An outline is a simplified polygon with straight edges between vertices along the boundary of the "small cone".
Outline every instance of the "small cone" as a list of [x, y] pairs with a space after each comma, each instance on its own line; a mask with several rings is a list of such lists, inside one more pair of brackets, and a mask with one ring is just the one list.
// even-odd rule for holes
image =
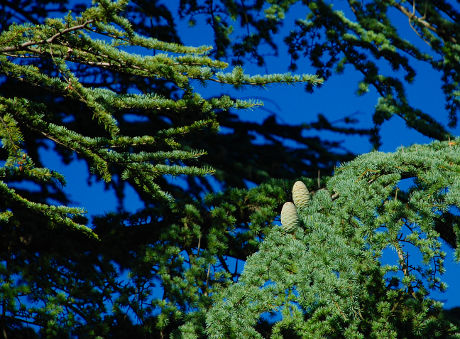
[[287, 202], [283, 205], [281, 213], [281, 221], [282, 225], [286, 231], [290, 233], [294, 232], [297, 227], [298, 227], [299, 221], [296, 208], [294, 204], [291, 202]]
[[304, 208], [307, 206], [310, 199], [310, 194], [306, 186], [303, 182], [299, 181], [298, 181], [293, 185], [292, 192], [292, 196], [294, 203], [297, 208]]

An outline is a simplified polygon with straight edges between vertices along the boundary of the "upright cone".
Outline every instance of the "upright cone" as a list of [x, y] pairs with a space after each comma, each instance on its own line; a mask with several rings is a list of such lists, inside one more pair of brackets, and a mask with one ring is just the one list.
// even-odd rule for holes
[[310, 194], [306, 186], [303, 182], [299, 181], [298, 181], [293, 185], [292, 192], [292, 196], [294, 203], [297, 208], [305, 208], [307, 205], [310, 199]]
[[283, 205], [281, 213], [281, 221], [282, 225], [286, 231], [290, 233], [294, 232], [297, 227], [298, 227], [299, 221], [296, 208], [294, 204], [291, 202], [287, 202]]

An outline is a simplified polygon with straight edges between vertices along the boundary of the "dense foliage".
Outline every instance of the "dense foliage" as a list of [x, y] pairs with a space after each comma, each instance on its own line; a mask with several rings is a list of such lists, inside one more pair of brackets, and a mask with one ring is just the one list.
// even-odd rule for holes
[[[239, 281], [218, 293], [217, 301], [207, 316], [210, 336], [215, 338], [230, 337], [262, 337], [257, 325], [271, 314], [282, 313], [271, 330], [274, 337], [329, 337], [378, 338], [453, 336], [459, 330], [440, 317], [442, 305], [428, 298], [430, 291], [445, 288], [440, 280], [445, 254], [441, 250], [438, 229], [446, 226], [446, 220], [455, 220], [452, 226], [456, 233], [458, 249], [459, 217], [451, 213], [453, 207], [460, 204], [459, 177], [460, 154], [457, 142], [434, 143], [426, 146], [415, 145], [409, 148], [403, 148], [393, 154], [374, 152], [361, 156], [348, 164], [337, 169], [336, 174], [310, 200], [307, 188], [300, 192], [301, 182], [295, 183], [292, 194], [294, 203], [285, 203], [281, 213], [282, 227], [272, 228], [256, 253], [249, 257]], [[386, 249], [395, 250], [398, 259], [392, 265], [382, 266], [379, 260]], [[407, 190], [399, 190], [398, 183], [410, 179], [414, 184]], [[423, 260], [417, 260], [417, 253]]]
[[[458, 329], [440, 304], [430, 299], [430, 291], [445, 289], [441, 281], [444, 254], [440, 249], [440, 237], [458, 251], [460, 142], [448, 133], [456, 123], [459, 105], [458, 11], [448, 2], [347, 1], [349, 8], [338, 12], [325, 1], [180, 1], [178, 8], [155, 1], [97, 1], [94, 6], [81, 2], [23, 0], [0, 2], [0, 160], [0, 328], [3, 338], [58, 337], [232, 337], [271, 336], [428, 337], [454, 335]], [[381, 96], [372, 115], [376, 126], [368, 130], [330, 123], [326, 117], [301, 125], [280, 124], [273, 115], [261, 122], [245, 122], [242, 115], [263, 103], [225, 95], [208, 96], [206, 86], [212, 84], [238, 88], [300, 82], [310, 91], [347, 65], [355, 67], [364, 77], [357, 87], [362, 94], [372, 85]], [[117, 211], [87, 219], [83, 209], [74, 207], [64, 190], [65, 176], [47, 167], [40, 155], [44, 148], [52, 150], [66, 165], [83, 158], [91, 172], [81, 174], [106, 183], [120, 201]], [[305, 135], [305, 131], [326, 130], [348, 134], [368, 135], [378, 148], [380, 126], [394, 115], [402, 117], [409, 127], [440, 142], [401, 149], [393, 154], [371, 152], [335, 169], [336, 164], [351, 160], [353, 154], [342, 150], [339, 143]], [[270, 74], [250, 76], [239, 66], [251, 59], [263, 65], [263, 41], [276, 50], [275, 36], [291, 6], [308, 11], [284, 40], [292, 57], [291, 71], [305, 57], [313, 63], [315, 75]], [[450, 127], [443, 127], [436, 115], [418, 110], [406, 97], [405, 88], [417, 75], [412, 60], [425, 63], [441, 74]], [[204, 18], [214, 31], [215, 48], [182, 46], [175, 11], [192, 24]], [[429, 48], [425, 50], [401, 37], [391, 22], [391, 10], [399, 10]], [[125, 186], [133, 187], [145, 206], [134, 214], [123, 210]], [[396, 254], [393, 267], [380, 265], [381, 253], [392, 247]], [[405, 74], [383, 74], [382, 60]], [[245, 29], [234, 31], [231, 26], [239, 22]], [[411, 180], [408, 188], [399, 185], [401, 181]], [[276, 226], [279, 213], [284, 227]], [[247, 190], [247, 182], [259, 185]], [[169, 180], [178, 175], [182, 181]]]

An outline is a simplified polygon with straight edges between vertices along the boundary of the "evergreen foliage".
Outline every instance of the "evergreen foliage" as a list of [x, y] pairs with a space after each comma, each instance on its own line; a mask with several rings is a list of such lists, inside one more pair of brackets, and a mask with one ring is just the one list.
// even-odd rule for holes
[[[452, 209], [460, 207], [459, 175], [460, 165], [459, 138], [452, 142], [438, 142], [424, 146], [417, 145], [399, 150], [393, 154], [375, 152], [364, 155], [337, 169], [336, 174], [327, 181], [326, 188], [317, 191], [306, 208], [298, 210], [303, 227], [296, 228], [294, 235], [287, 234], [277, 227], [271, 229], [255, 254], [249, 257], [238, 282], [218, 292], [215, 304], [207, 315], [208, 332], [211, 338], [233, 337], [244, 338], [261, 338], [265, 333], [257, 327], [275, 313], [279, 313], [271, 329], [271, 337], [329, 337], [384, 338], [411, 337], [424, 338], [460, 336], [459, 329], [439, 316], [443, 306], [429, 298], [430, 291], [446, 289], [439, 276], [444, 272], [443, 263], [445, 255], [440, 248], [439, 233], [435, 230], [449, 218], [455, 221], [450, 225], [456, 232], [456, 247], [459, 248], [459, 217], [452, 215]], [[399, 261], [383, 266], [379, 260], [386, 248], [396, 252]], [[405, 179], [413, 179], [413, 184], [407, 191], [399, 188], [398, 184]], [[281, 214], [282, 224], [286, 207], [296, 208], [289, 202], [283, 206]], [[414, 249], [418, 250], [422, 260], [417, 260]], [[297, 212], [289, 210], [291, 219]]]
[[[0, 1], [0, 335], [5, 338], [248, 337], [255, 336], [444, 337], [457, 334], [460, 318], [430, 298], [430, 291], [445, 289], [440, 279], [444, 254], [440, 249], [440, 237], [459, 252], [459, 218], [453, 206], [459, 206], [459, 144], [436, 119], [410, 104], [404, 89], [416, 74], [410, 60], [425, 61], [441, 74], [451, 126], [456, 124], [458, 108], [458, 11], [446, 1], [415, 3], [388, 1], [347, 1], [353, 14], [334, 10], [327, 1], [308, 1], [308, 18], [297, 22], [297, 28], [286, 40], [295, 63], [303, 53], [317, 70], [315, 75], [276, 74], [248, 76], [241, 66], [248, 55], [263, 64], [260, 46], [264, 41], [276, 50], [275, 36], [291, 6], [301, 6], [300, 1], [179, 1], [178, 13], [192, 24], [203, 14], [215, 33], [215, 47], [183, 47], [175, 26], [177, 18], [171, 8], [153, 0], [118, 1], [98, 0], [94, 6], [85, 1], [45, 0]], [[242, 89], [251, 86], [302, 82], [309, 90], [349, 64], [363, 74], [360, 93], [374, 85], [381, 97], [374, 114], [375, 129], [350, 128], [351, 117], [340, 126], [319, 114], [318, 121], [299, 125], [280, 123], [273, 114], [260, 123], [243, 121], [238, 114], [263, 103], [224, 95], [208, 96], [205, 86], [215, 84]], [[312, 130], [371, 136], [377, 147], [379, 126], [396, 113], [412, 128], [436, 139], [448, 141], [402, 149], [393, 154], [370, 153], [338, 168], [333, 175], [335, 165], [350, 160], [354, 154], [344, 151], [339, 143], [304, 134]], [[120, 203], [117, 211], [87, 219], [84, 209], [76, 208], [64, 191], [65, 176], [47, 167], [40, 155], [43, 148], [52, 149], [66, 165], [82, 158], [89, 167], [88, 181], [97, 180], [114, 190]], [[428, 54], [398, 35], [388, 16], [392, 8], [402, 12], [421, 37], [431, 43]], [[145, 206], [134, 214], [123, 209], [125, 186], [133, 187]], [[405, 79], [381, 75], [381, 59], [405, 71]], [[242, 37], [234, 36], [232, 25], [236, 21], [255, 30]], [[383, 266], [378, 259], [391, 247], [397, 258], [393, 265]], [[410, 189], [397, 188], [400, 180], [415, 179]], [[408, 248], [417, 248], [423, 260], [418, 262]], [[271, 322], [267, 312], [279, 312], [282, 317]], [[233, 61], [234, 68], [227, 72], [226, 55]], [[184, 183], [168, 179], [173, 175], [184, 179]], [[312, 180], [320, 168], [323, 177]], [[282, 227], [276, 225], [281, 210]], [[62, 14], [61, 18], [51, 19], [55, 12]], [[247, 182], [259, 185], [247, 190]]]
[[[406, 89], [413, 81], [417, 73], [415, 65], [424, 64], [440, 74], [445, 100], [445, 107], [448, 115], [450, 128], [456, 126], [460, 107], [459, 69], [460, 11], [455, 1], [412, 1], [402, 0], [370, 1], [352, 0], [340, 2], [327, 0], [311, 1], [287, 0], [242, 2], [234, 0], [212, 1], [183, 0], [181, 4], [181, 11], [193, 22], [204, 16], [214, 31], [217, 57], [229, 56], [236, 65], [248, 59], [256, 60], [259, 65], [265, 64], [266, 44], [275, 52], [282, 49], [276, 39], [283, 25], [289, 23], [294, 26], [283, 38], [291, 58], [290, 70], [294, 70], [305, 62], [309, 62], [319, 76], [327, 81], [334, 72], [342, 73], [348, 65], [359, 73], [363, 79], [357, 84], [357, 93], [362, 95], [374, 88], [379, 97], [372, 116], [376, 127], [372, 135], [372, 140], [377, 147], [380, 143], [379, 128], [386, 121], [396, 115], [405, 120], [408, 126], [434, 139], [447, 140], [450, 134], [435, 117], [435, 113], [426, 112], [414, 105], [407, 96]], [[404, 34], [400, 23], [395, 24], [396, 13], [403, 17], [407, 27], [418, 39], [409, 38], [411, 34]], [[306, 89], [311, 91], [312, 87], [307, 84]], [[244, 29], [236, 30], [238, 24]]]
[[[247, 76], [240, 67], [235, 67], [231, 73], [221, 72], [227, 65], [203, 55], [209, 48], [188, 48], [140, 36], [134, 33], [129, 22], [117, 14], [124, 6], [125, 2], [114, 3], [102, 1], [98, 6], [87, 10], [79, 17], [66, 16], [65, 20], [47, 19], [45, 25], [12, 26], [0, 36], [0, 72], [8, 78], [41, 88], [70, 104], [79, 106], [80, 112], [86, 109], [96, 123], [98, 135], [88, 136], [66, 127], [64, 123], [57, 123], [56, 118], [51, 115], [45, 102], [39, 102], [26, 98], [4, 96], [0, 98], [3, 116], [1, 132], [3, 144], [9, 155], [4, 168], [5, 180], [9, 179], [7, 174], [24, 172], [29, 179], [43, 180], [45, 173], [34, 171], [34, 164], [21, 149], [23, 139], [21, 128], [37, 131], [45, 137], [70, 150], [87, 160], [95, 174], [108, 183], [113, 178], [109, 167], [116, 167], [121, 174], [121, 178], [131, 183], [146, 194], [154, 197], [172, 199], [156, 182], [157, 178], [164, 175], [205, 175], [213, 172], [209, 167], [186, 166], [187, 161], [203, 156], [206, 151], [189, 149], [178, 139], [197, 130], [218, 128], [214, 111], [233, 108], [251, 108], [258, 103], [232, 99], [226, 96], [206, 100], [193, 90], [190, 80], [213, 81], [237, 86], [248, 85], [262, 86], [272, 83], [310, 82], [316, 84], [322, 83], [315, 76], [282, 74], [273, 74], [265, 76]], [[170, 81], [183, 91], [181, 98], [175, 101], [156, 95], [138, 95], [117, 93], [111, 90], [85, 87], [70, 69], [69, 63], [89, 65], [137, 76], [163, 79]], [[158, 130], [154, 135], [131, 135], [121, 130], [117, 120], [138, 110], [153, 114], [158, 110], [171, 110], [177, 114], [186, 109], [192, 109], [199, 112], [200, 119], [187, 124]], [[47, 75], [32, 64], [23, 65], [20, 60], [25, 59], [48, 59], [54, 67], [54, 75]], [[126, 52], [119, 46], [133, 46], [185, 55], [157, 54], [153, 56], [142, 56]], [[94, 34], [111, 37], [110, 43], [95, 39]], [[82, 213], [75, 210], [63, 210], [62, 213]], [[50, 180], [57, 177], [47, 173]]]
[[[47, 337], [71, 335], [96, 336], [111, 333], [111, 328], [128, 326], [128, 333], [137, 327], [119, 322], [131, 313], [143, 322], [141, 332], [163, 331], [189, 318], [192, 324], [202, 317], [202, 312], [190, 312], [194, 309], [205, 309], [208, 280], [205, 285], [194, 282], [208, 272], [215, 257], [226, 249], [225, 241], [213, 230], [203, 242], [208, 250], [202, 255], [200, 251], [201, 232], [200, 202], [178, 200], [159, 185], [165, 182], [164, 175], [204, 176], [214, 171], [208, 166], [196, 166], [196, 159], [205, 154], [203, 150], [193, 148], [187, 137], [199, 133], [215, 133], [219, 127], [216, 112], [255, 107], [259, 102], [234, 99], [224, 96], [205, 99], [194, 90], [192, 81], [199, 85], [209, 81], [241, 87], [245, 85], [262, 86], [272, 83], [321, 82], [316, 76], [281, 74], [247, 76], [240, 66], [225, 74], [226, 63], [206, 57], [209, 47], [191, 48], [138, 35], [127, 20], [119, 14], [127, 2], [102, 1], [75, 17], [70, 14], [63, 19], [47, 19], [43, 25], [12, 25], [0, 35], [0, 71], [7, 86], [0, 97], [1, 119], [0, 131], [6, 158], [2, 168], [1, 194], [2, 245], [2, 326], [4, 333], [19, 334], [24, 323], [39, 326], [41, 335]], [[34, 165], [34, 158], [39, 161], [38, 148], [45, 140], [51, 141], [68, 160], [75, 155], [86, 161], [95, 177], [108, 183], [114, 179], [131, 184], [151, 208], [141, 212], [134, 224], [143, 225], [148, 215], [157, 228], [144, 244], [142, 236], [130, 234], [121, 237], [126, 219], [134, 220], [136, 216], [117, 215], [104, 217], [89, 227], [81, 209], [54, 202], [46, 192], [66, 183], [58, 172]], [[125, 90], [90, 86], [80, 79], [90, 76], [79, 69], [80, 65], [89, 66], [93, 72], [99, 69], [138, 78], [160, 79], [175, 87], [175, 97], [168, 98], [156, 93], [132, 94]], [[174, 119], [174, 124], [163, 123], [145, 134], [139, 134], [122, 121], [129, 121], [132, 114]], [[40, 185], [42, 191], [36, 196], [14, 185], [21, 181]], [[164, 294], [163, 298], [153, 298], [156, 279], [160, 279]], [[131, 53], [130, 48], [135, 47], [155, 51], [153, 56]], [[9, 88], [19, 85], [34, 91], [9, 92]], [[120, 280], [127, 268], [132, 279]], [[189, 263], [191, 269], [183, 270], [184, 261]], [[217, 229], [229, 226], [216, 222]], [[119, 252], [121, 245], [127, 252]]]

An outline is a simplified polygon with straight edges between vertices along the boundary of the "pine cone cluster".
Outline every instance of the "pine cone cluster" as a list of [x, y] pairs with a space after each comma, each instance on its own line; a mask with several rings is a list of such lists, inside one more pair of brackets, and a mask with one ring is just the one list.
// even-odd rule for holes
[[302, 209], [306, 207], [310, 199], [310, 195], [308, 190], [305, 184], [301, 181], [297, 181], [293, 186], [292, 191], [292, 198], [294, 202], [286, 202], [283, 206], [281, 212], [281, 223], [286, 232], [290, 233], [294, 233], [299, 225], [299, 217], [296, 209]]

